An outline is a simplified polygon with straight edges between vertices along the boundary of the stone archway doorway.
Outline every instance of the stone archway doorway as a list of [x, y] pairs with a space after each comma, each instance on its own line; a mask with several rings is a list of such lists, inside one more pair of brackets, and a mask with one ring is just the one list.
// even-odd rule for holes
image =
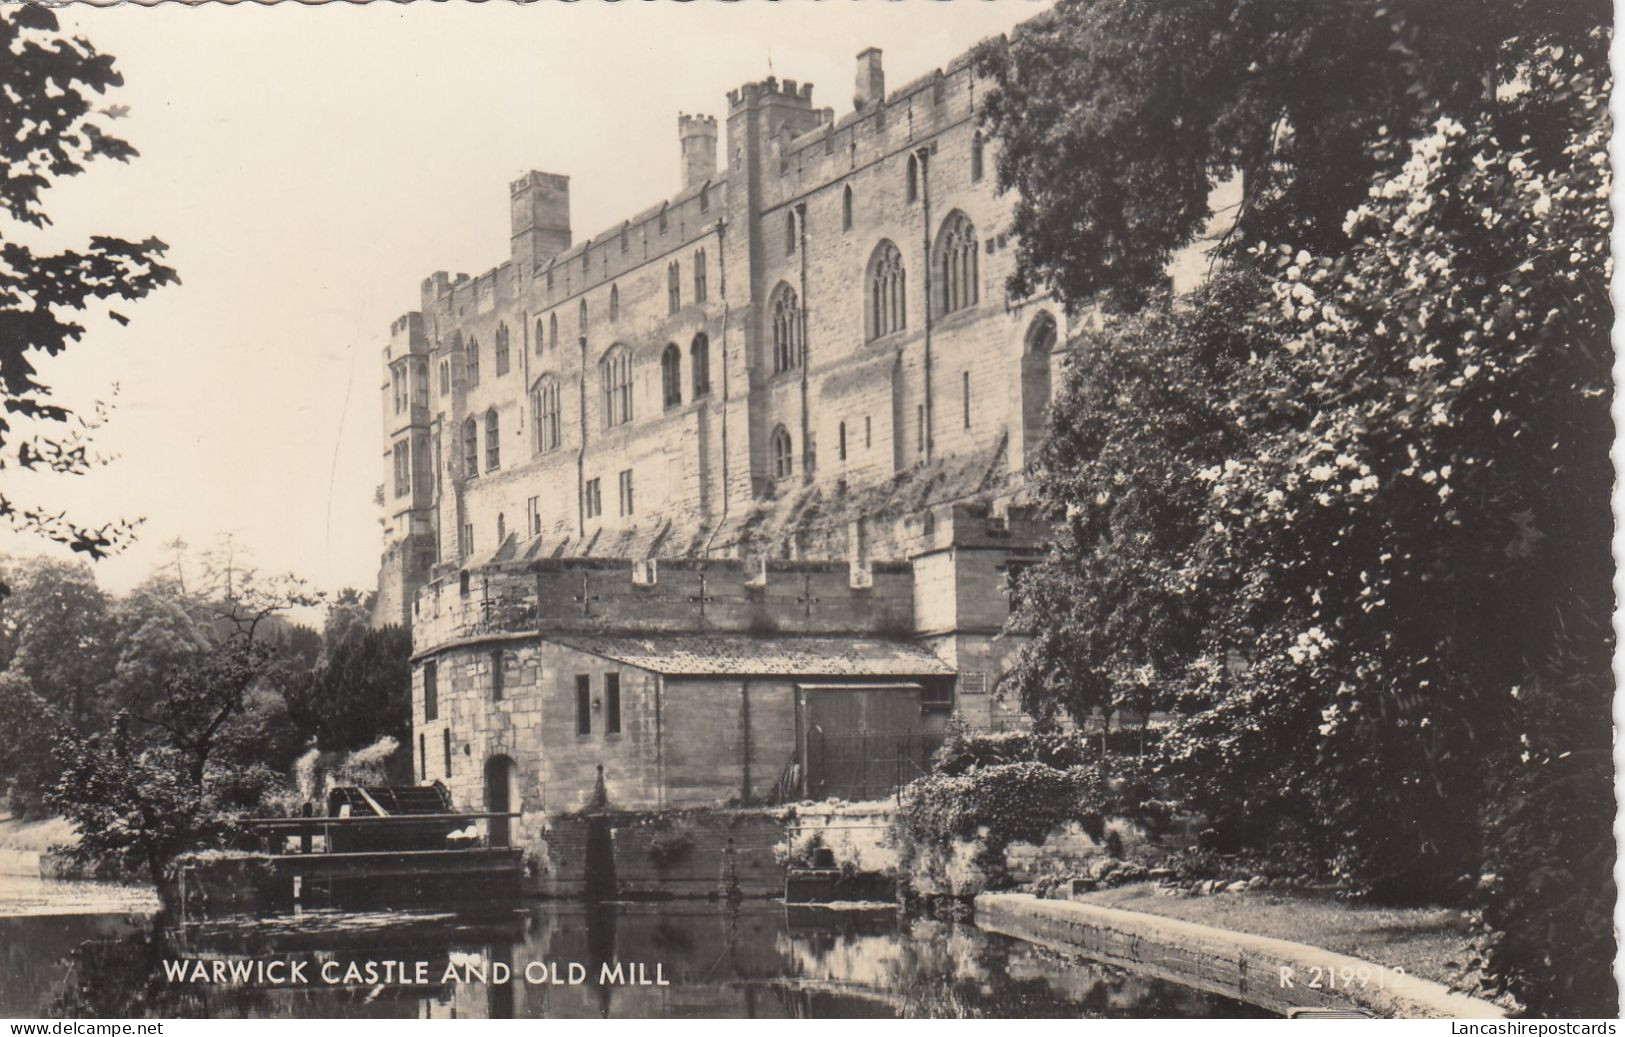
[[[516, 811], [519, 801], [517, 780], [518, 770], [514, 761], [506, 755], [490, 757], [485, 766], [485, 808], [487, 812], [505, 814]], [[488, 820], [488, 845], [492, 847], [505, 847], [511, 845], [511, 817], [493, 817]]]
[[1055, 318], [1047, 312], [1040, 312], [1030, 324], [1025, 336], [1021, 368], [1022, 461], [1024, 466], [1032, 466], [1046, 431], [1047, 416], [1051, 395], [1051, 359], [1057, 345], [1058, 331]]

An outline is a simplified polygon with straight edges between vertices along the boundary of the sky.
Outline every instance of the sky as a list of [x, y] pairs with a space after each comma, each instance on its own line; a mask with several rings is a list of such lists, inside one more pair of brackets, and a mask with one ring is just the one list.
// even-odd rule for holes
[[[94, 525], [115, 517], [142, 518], [138, 539], [122, 554], [95, 564], [102, 585], [121, 592], [173, 557], [175, 539], [202, 550], [225, 537], [264, 572], [294, 572], [322, 589], [374, 586], [382, 535], [373, 490], [383, 480], [380, 358], [390, 321], [416, 306], [419, 281], [435, 270], [478, 274], [508, 255], [507, 183], [529, 168], [570, 175], [574, 237], [580, 241], [679, 190], [678, 112], [726, 116], [726, 90], [770, 74], [814, 84], [814, 104], [850, 111], [857, 51], [882, 47], [888, 85], [897, 88], [1043, 9], [1047, 0], [786, 0], [780, 3], [543, 2], [539, 3], [59, 7], [64, 26], [115, 58], [125, 84], [104, 100], [130, 112], [110, 125], [141, 152], [130, 164], [99, 162], [45, 194], [54, 225], [41, 242], [70, 247], [91, 234], [162, 238], [182, 281], [121, 308], [131, 325], [91, 319], [85, 340], [40, 368], [63, 402], [82, 407], [112, 397], [113, 409], [95, 444], [112, 462], [81, 478], [10, 476], [8, 492]], [[0, 552], [58, 554], [43, 540], [0, 533]]]

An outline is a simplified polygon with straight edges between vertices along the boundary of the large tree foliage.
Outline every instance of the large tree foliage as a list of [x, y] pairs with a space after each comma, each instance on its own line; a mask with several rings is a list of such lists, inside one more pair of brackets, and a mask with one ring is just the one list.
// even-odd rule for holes
[[1267, 0], [1061, 0], [1053, 11], [1027, 22], [1009, 39], [983, 49], [981, 67], [998, 83], [982, 105], [998, 144], [999, 186], [1019, 190], [1015, 210], [1019, 265], [1012, 284], [1018, 296], [1045, 285], [1073, 304], [1099, 300], [1135, 309], [1163, 282], [1169, 257], [1205, 230], [1214, 187], [1237, 178], [1243, 189], [1226, 246], [1232, 251], [1257, 241], [1290, 241], [1314, 251], [1336, 239], [1343, 213], [1361, 202], [1372, 177], [1403, 158], [1376, 146], [1384, 136], [1404, 138], [1446, 113], [1465, 120], [1471, 113], [1495, 109], [1494, 92], [1525, 57], [1547, 43], [1581, 51], [1593, 65], [1607, 64], [1607, 45], [1589, 31], [1611, 19], [1607, 0], [1330, 0], [1306, 4]]
[[305, 677], [290, 682], [285, 693], [290, 714], [302, 729], [314, 737], [317, 746], [324, 751], [356, 751], [374, 743], [381, 737], [392, 737], [399, 746], [410, 743], [411, 633], [399, 625], [380, 628], [335, 626], [330, 618], [329, 629], [342, 629], [341, 640], [325, 652], [325, 660]]
[[97, 585], [88, 563], [35, 558], [0, 564], [0, 580], [12, 591], [0, 604], [0, 728], [8, 731], [12, 747], [0, 757], [0, 796], [13, 811], [30, 817], [44, 810], [43, 795], [55, 778], [49, 751], [51, 741], [63, 726], [87, 733], [105, 723], [117, 709], [110, 678], [116, 657], [114, 625], [111, 621], [109, 598]]
[[[77, 315], [110, 298], [134, 300], [177, 278], [173, 270], [159, 262], [167, 247], [154, 237], [137, 242], [111, 236], [95, 236], [81, 249], [42, 251], [16, 231], [50, 225], [41, 197], [55, 180], [80, 174], [95, 159], [129, 160], [136, 150], [96, 121], [95, 97], [123, 82], [110, 57], [99, 53], [88, 41], [61, 34], [56, 15], [46, 7], [32, 4], [0, 8], [0, 186], [0, 352], [0, 467], [80, 475], [99, 462], [87, 439], [101, 419], [76, 414], [53, 397], [36, 366], [40, 356], [57, 356], [86, 333]], [[131, 524], [122, 520], [86, 526], [44, 506], [19, 504], [12, 491], [0, 493], [0, 518], [97, 558], [117, 548], [129, 536]], [[123, 324], [128, 319], [115, 309], [107, 315]]]
[[[1031, 709], [1081, 712], [1150, 702], [1180, 717], [1161, 745], [1161, 766], [1234, 842], [1266, 848], [1282, 837], [1305, 841], [1349, 886], [1391, 895], [1473, 898], [1485, 911], [1485, 976], [1536, 1010], [1612, 1014], [1611, 627], [1609, 196], [1606, 27], [1576, 39], [1573, 19], [1552, 21], [1562, 47], [1544, 29], [1498, 48], [1480, 89], [1429, 105], [1426, 124], [1391, 117], [1373, 129], [1365, 183], [1334, 221], [1318, 198], [1290, 204], [1265, 241], [1257, 224], [1207, 286], [1188, 299], [1152, 306], [1074, 341], [1039, 479], [1039, 494], [1059, 524], [1053, 556], [1025, 577], [1018, 626], [1035, 634], [1011, 677]], [[1115, 249], [1142, 240], [1130, 235], [1065, 257], [1073, 289], [1111, 287]], [[1127, 0], [1062, 8], [1061, 17], [1089, 19], [1140, 8]], [[1079, 156], [1083, 180], [1116, 162], [1109, 148], [1096, 169]]]
[[286, 786], [285, 772], [296, 750], [276, 679], [278, 654], [287, 639], [278, 634], [279, 613], [317, 601], [296, 579], [260, 579], [237, 567], [228, 582], [229, 596], [186, 595], [177, 580], [150, 581], [124, 610], [131, 624], [119, 673], [129, 696], [109, 725], [87, 734], [62, 725], [52, 747], [57, 779], [47, 799], [79, 832], [76, 854], [89, 861], [115, 864], [160, 879], [168, 862], [180, 850], [205, 845], [227, 833], [232, 817], [266, 808], [269, 798]]

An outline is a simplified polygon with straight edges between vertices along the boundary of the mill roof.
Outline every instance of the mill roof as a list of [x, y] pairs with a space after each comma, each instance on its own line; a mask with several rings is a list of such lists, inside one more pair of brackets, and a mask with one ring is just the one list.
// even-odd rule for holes
[[705, 635], [603, 634], [546, 634], [548, 641], [661, 674], [686, 675], [895, 677], [950, 676], [956, 671], [929, 651], [913, 642], [880, 638], [844, 636], [805, 636], [770, 634]]

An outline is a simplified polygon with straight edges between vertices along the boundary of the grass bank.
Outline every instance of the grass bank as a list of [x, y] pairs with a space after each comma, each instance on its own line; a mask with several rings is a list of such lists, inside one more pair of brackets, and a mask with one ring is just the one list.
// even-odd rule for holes
[[30, 821], [9, 817], [0, 817], [0, 850], [42, 853], [54, 845], [69, 844], [77, 842], [77, 836], [71, 824], [63, 818], [50, 818]]
[[1405, 971], [1409, 974], [1453, 986], [1460, 983], [1471, 955], [1472, 923], [1460, 911], [1436, 907], [1398, 908], [1358, 904], [1323, 895], [1281, 890], [1253, 890], [1192, 897], [1159, 896], [1153, 883], [1140, 883], [1079, 895], [1078, 901], [1165, 917], [1251, 934], [1300, 942]]

